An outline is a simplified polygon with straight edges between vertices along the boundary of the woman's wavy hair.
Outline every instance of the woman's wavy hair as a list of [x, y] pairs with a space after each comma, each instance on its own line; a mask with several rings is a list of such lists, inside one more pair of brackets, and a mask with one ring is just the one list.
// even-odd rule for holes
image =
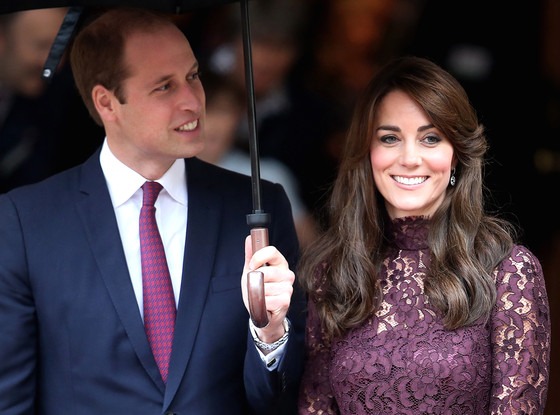
[[389, 63], [375, 75], [358, 101], [349, 128], [337, 177], [334, 183], [327, 206], [329, 226], [317, 241], [304, 251], [298, 269], [299, 281], [314, 301], [328, 337], [338, 336], [369, 318], [383, 300], [377, 276], [387, 252], [385, 229], [389, 219], [382, 196], [376, 188], [369, 156], [375, 115], [382, 99], [391, 91], [399, 90], [411, 97], [426, 113], [432, 124], [451, 141], [457, 163], [455, 174], [457, 180], [455, 186], [448, 186], [444, 200], [430, 220], [429, 243], [431, 259], [425, 282], [425, 290], [432, 304], [442, 313], [444, 325], [450, 329], [470, 324], [482, 318], [487, 319], [496, 300], [496, 289], [492, 271], [509, 253], [512, 247], [515, 230], [508, 221], [485, 212], [483, 173], [484, 156], [488, 147], [484, 129], [480, 123], [464, 89], [454, 77], [430, 60], [412, 56], [403, 56]]

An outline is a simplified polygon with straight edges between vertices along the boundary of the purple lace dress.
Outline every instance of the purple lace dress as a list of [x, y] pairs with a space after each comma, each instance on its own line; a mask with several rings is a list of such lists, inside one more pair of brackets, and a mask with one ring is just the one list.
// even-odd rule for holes
[[517, 245], [496, 271], [497, 301], [489, 321], [451, 331], [443, 328], [439, 314], [432, 306], [424, 293], [423, 282], [428, 261], [426, 219], [409, 217], [395, 220], [393, 224], [395, 249], [385, 261], [382, 276], [384, 299], [380, 309], [369, 320], [328, 345], [323, 339], [314, 305], [310, 300], [306, 338], [308, 361], [302, 381], [298, 414], [391, 415], [453, 414], [460, 415], [506, 414], [511, 415], [543, 414], [549, 375], [550, 333], [549, 308], [542, 269], [539, 262], [527, 248]]

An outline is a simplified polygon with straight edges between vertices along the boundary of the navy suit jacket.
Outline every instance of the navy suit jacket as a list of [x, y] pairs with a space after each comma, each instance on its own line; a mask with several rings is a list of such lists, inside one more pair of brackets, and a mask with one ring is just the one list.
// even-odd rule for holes
[[[244, 259], [244, 240], [250, 231], [245, 216], [253, 211], [250, 177], [227, 171], [194, 158], [185, 160], [189, 195], [188, 220], [182, 282], [167, 387], [162, 381], [148, 343], [131, 282], [110, 197], [100, 165], [98, 151], [83, 164], [35, 184], [18, 188], [0, 196], [0, 415], [38, 414], [43, 415], [155, 415], [159, 414], [200, 415], [292, 413], [303, 361], [304, 300], [296, 284], [289, 315], [292, 327], [285, 354], [277, 371], [268, 371], [260, 359], [248, 329], [248, 313], [242, 301], [240, 281]], [[271, 215], [268, 241], [282, 252], [294, 271], [299, 253], [289, 202], [281, 186], [262, 181], [263, 210]]]

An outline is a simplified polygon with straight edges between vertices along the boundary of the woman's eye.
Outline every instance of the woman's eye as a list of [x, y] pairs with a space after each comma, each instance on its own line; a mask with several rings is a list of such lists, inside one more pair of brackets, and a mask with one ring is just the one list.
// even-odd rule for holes
[[398, 141], [398, 139], [396, 136], [392, 135], [386, 135], [379, 138], [382, 143], [391, 144], [392, 144]]
[[433, 135], [429, 135], [425, 137], [423, 141], [427, 144], [429, 144], [431, 145], [439, 143], [441, 140], [441, 138], [437, 136]]

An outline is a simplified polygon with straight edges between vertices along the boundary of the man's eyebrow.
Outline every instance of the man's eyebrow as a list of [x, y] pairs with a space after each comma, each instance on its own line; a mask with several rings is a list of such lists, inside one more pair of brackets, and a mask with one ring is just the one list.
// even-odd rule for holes
[[[154, 81], [155, 85], [166, 82], [173, 78], [174, 75], [170, 74], [166, 75], [163, 75]], [[190, 67], [187, 73], [189, 73], [193, 71], [198, 71], [200, 66], [197, 60], [191, 67]]]
[[163, 83], [171, 79], [172, 77], [172, 75], [164, 75], [158, 78], [154, 81], [154, 84], [158, 84]]

